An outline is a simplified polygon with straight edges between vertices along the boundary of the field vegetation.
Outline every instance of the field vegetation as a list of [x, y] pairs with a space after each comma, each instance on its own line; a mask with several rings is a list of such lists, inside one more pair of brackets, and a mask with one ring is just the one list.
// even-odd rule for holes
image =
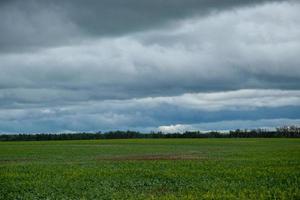
[[238, 138], [212, 139], [150, 139], [96, 140], [52, 141], [0, 142], [0, 199], [6, 200], [15, 199], [288, 199], [300, 199], [300, 139], [294, 138], [250, 138], [244, 139]]

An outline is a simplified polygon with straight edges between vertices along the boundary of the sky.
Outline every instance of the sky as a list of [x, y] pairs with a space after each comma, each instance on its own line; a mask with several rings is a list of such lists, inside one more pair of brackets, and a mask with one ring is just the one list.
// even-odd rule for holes
[[218, 130], [272, 128], [287, 125], [300, 125], [300, 1], [296, 0], [128, 0], [50, 0], [1, 0], [0, 8], [0, 133], [46, 133], [121, 130], [180, 132], [191, 130]]

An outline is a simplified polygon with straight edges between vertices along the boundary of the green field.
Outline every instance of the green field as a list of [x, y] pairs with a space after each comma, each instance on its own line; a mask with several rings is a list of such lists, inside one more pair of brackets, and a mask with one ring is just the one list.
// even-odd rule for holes
[[300, 199], [300, 139], [131, 139], [127, 140], [105, 140], [71, 141], [17, 142], [0, 142], [0, 199], [6, 200], [13, 199], [290, 199]]

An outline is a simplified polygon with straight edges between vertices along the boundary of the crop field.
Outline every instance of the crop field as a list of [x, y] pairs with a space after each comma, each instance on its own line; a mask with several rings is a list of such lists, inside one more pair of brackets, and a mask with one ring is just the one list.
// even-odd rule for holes
[[289, 199], [300, 199], [300, 139], [128, 139], [124, 140], [97, 140], [63, 141], [17, 142], [0, 142], [0, 199], [6, 200], [15, 199]]

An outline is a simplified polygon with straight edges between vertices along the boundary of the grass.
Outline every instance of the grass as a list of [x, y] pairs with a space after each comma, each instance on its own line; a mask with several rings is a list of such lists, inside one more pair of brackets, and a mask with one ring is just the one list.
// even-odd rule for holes
[[6, 200], [15, 199], [290, 199], [300, 199], [300, 139], [133, 139], [129, 140], [103, 140], [69, 141], [19, 142], [0, 142], [0, 199]]

